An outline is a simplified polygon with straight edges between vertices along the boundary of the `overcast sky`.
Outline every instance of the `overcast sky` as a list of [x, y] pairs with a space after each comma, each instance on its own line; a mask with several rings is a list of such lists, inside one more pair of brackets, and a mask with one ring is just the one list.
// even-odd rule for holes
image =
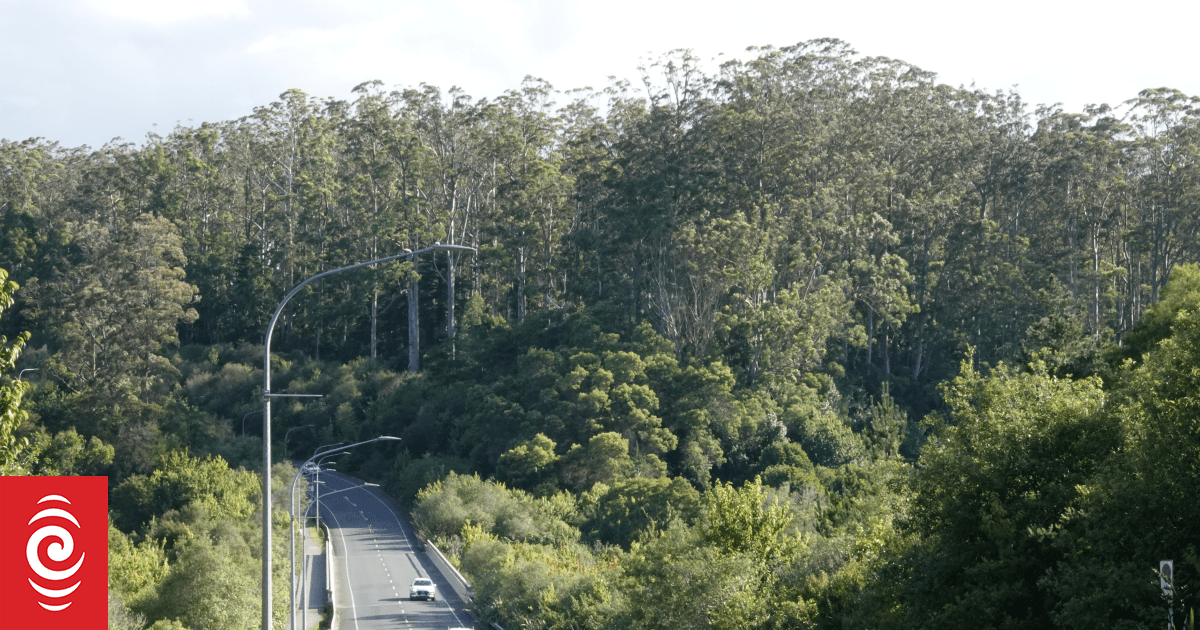
[[743, 0], [736, 2], [629, 0], [392, 0], [39, 0], [0, 0], [0, 138], [18, 140], [38, 135], [68, 146], [87, 144], [97, 148], [116, 136], [141, 143], [148, 131], [168, 132], [177, 122], [187, 125], [238, 118], [294, 87], [316, 96], [348, 97], [355, 84], [379, 78], [388, 86], [458, 85], [475, 97], [491, 97], [518, 85], [526, 74], [546, 79], [558, 89], [607, 86], [609, 76], [636, 80], [639, 64], [676, 48], [690, 48], [703, 59], [745, 57], [749, 45], [785, 46], [820, 37], [842, 38], [862, 54], [898, 58], [938, 74], [942, 82], [994, 90], [1014, 87], [1031, 103], [1060, 102], [1071, 111], [1090, 103], [1118, 104], [1148, 87], [1167, 86], [1200, 95], [1199, 3], [1152, 0], [1135, 3], [1012, 0], [1001, 2]]

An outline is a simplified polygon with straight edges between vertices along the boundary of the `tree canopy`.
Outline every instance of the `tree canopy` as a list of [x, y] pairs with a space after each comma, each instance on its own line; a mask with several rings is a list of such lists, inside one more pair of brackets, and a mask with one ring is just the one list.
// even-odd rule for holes
[[[402, 438], [346, 457], [341, 469], [382, 484], [475, 583], [480, 620], [527, 628], [949, 628], [1146, 627], [1195, 607], [1200, 314], [1200, 98], [1160, 87], [1076, 112], [1024, 103], [1019, 93], [943, 85], [934, 73], [895, 59], [861, 56], [843, 41], [824, 39], [753, 50], [712, 68], [684, 50], [645, 64], [638, 81], [564, 92], [533, 76], [502, 94], [478, 99], [460, 89], [362, 82], [345, 101], [289, 90], [238, 119], [179, 126], [140, 142], [69, 148], [46, 139], [0, 140], [0, 349], [0, 474], [107, 474], [111, 482], [111, 625], [115, 628], [246, 628], [254, 626], [256, 472], [263, 443], [260, 410], [264, 327], [279, 298], [305, 278], [325, 270], [444, 243], [472, 248], [328, 276], [301, 290], [282, 312], [273, 342], [273, 388], [324, 397], [277, 404], [272, 449], [280, 460], [386, 433]], [[1163, 557], [1177, 560], [1175, 599], [1163, 601], [1154, 568]]]

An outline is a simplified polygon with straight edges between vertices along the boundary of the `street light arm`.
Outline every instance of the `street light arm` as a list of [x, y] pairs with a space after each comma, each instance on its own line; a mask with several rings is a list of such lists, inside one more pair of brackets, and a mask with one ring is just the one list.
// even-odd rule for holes
[[347, 454], [349, 453], [346, 451], [339, 451], [327, 454], [320, 457], [320, 459], [316, 460], [315, 464], [319, 469], [321, 462], [322, 462], [331, 457], [336, 457]]
[[319, 467], [322, 462], [331, 457], [337, 457], [349, 454], [349, 450], [343, 450], [357, 446], [383, 440], [399, 440], [399, 438], [388, 436], [382, 436], [377, 438], [339, 448], [331, 452], [327, 451], [314, 456], [305, 462], [306, 465], [314, 462]]
[[344, 443], [332, 443], [334, 444], [323, 445], [317, 448], [314, 452], [313, 456], [308, 459], [305, 463], [311, 462], [323, 453], [327, 453], [331, 451], [340, 450], [340, 449]]
[[314, 427], [313, 423], [308, 425], [299, 426], [289, 429], [285, 435], [285, 443], [289, 436], [290, 436], [290, 432], [300, 429], [305, 428]]
[[242, 436], [245, 437], [245, 422], [249, 415], [256, 413], [261, 413], [264, 411], [261, 409], [255, 410], [248, 412], [243, 416], [242, 425]]
[[397, 254], [321, 272], [306, 279], [289, 291], [280, 303], [271, 318], [267, 330], [265, 340], [266, 355], [265, 364], [266, 372], [265, 376], [267, 389], [264, 393], [269, 393], [269, 352], [274, 325], [286, 304], [296, 293], [313, 281], [326, 276], [354, 269], [402, 258], [410, 258], [426, 252], [442, 250], [457, 251], [476, 251], [475, 248], [458, 245], [440, 244], [414, 251]]
[[477, 251], [473, 248], [460, 245], [436, 245], [418, 250], [397, 254], [321, 272], [304, 280], [290, 290], [276, 308], [269, 321], [264, 338], [264, 373], [263, 456], [262, 573], [261, 583], [262, 593], [261, 630], [273, 630], [273, 611], [271, 582], [272, 578], [271, 485], [271, 379], [270, 353], [274, 326], [289, 300], [304, 287], [317, 279], [334, 274], [401, 258], [411, 258], [426, 252], [441, 250], [458, 251]]
[[325, 498], [329, 496], [343, 492], [369, 487], [379, 487], [379, 484], [369, 483], [363, 483], [365, 484], [358, 485], [351, 487], [329, 492], [322, 493], [322, 498]]
[[379, 437], [340, 447], [335, 450], [340, 451], [347, 450], [354, 447], [379, 441], [399, 441], [401, 438], [390, 436], [379, 436]]
[[[334, 443], [319, 446], [311, 457], [298, 468], [293, 480], [291, 491], [291, 498], [289, 508], [291, 512], [291, 523], [289, 527], [293, 541], [290, 546], [290, 578], [289, 605], [292, 629], [295, 627], [295, 543], [294, 539], [295, 523], [295, 487], [301, 475], [305, 473], [308, 466], [316, 460], [318, 469], [320, 462], [327, 458], [348, 454], [348, 449], [357, 446], [378, 441], [400, 440], [394, 436], [379, 436], [373, 439], [346, 446], [341, 443]], [[312, 481], [314, 487], [322, 482]], [[377, 484], [367, 484], [366, 485], [377, 486]]]

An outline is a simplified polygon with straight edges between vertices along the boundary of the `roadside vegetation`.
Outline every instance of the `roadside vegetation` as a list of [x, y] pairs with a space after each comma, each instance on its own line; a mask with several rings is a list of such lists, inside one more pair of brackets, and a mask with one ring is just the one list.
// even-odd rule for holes
[[[319, 100], [294, 89], [242, 119], [184, 127], [134, 143], [68, 149], [43, 139], [0, 142], [0, 474], [106, 474], [110, 480], [110, 627], [121, 630], [238, 630], [258, 627], [262, 334], [279, 297], [312, 273], [442, 242], [476, 249], [330, 276], [298, 294], [281, 316], [273, 344], [273, 390], [324, 395], [274, 406], [274, 489], [287, 489], [300, 461], [320, 445], [397, 435], [339, 460], [339, 469], [382, 485], [474, 583], [479, 617], [507, 628], [1140, 628], [1163, 623], [1170, 604], [1178, 624], [1196, 607], [1200, 423], [1200, 100], [1165, 88], [1145, 90], [1119, 108], [1030, 108], [1017, 93], [954, 88], [899, 60], [861, 57], [840, 41], [759, 49], [708, 74], [685, 52], [646, 67], [642, 84], [561, 93], [535, 78], [496, 98], [474, 99], [460, 91], [361, 84], [352, 101]], [[276, 627], [287, 618], [287, 492], [276, 497]], [[1164, 600], [1156, 571], [1159, 559], [1175, 560], [1175, 597]]]

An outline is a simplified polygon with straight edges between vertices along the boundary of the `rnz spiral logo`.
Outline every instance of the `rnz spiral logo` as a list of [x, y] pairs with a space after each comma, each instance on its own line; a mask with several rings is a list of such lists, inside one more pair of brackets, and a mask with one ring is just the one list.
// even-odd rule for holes
[[[46, 554], [51, 561], [60, 563], [67, 562], [73, 557], [74, 547], [74, 539], [71, 532], [57, 525], [48, 524], [37, 529], [29, 539], [26, 548], [26, 559], [33, 572], [43, 580], [54, 582], [68, 581], [76, 576], [84, 561], [86, 553], [79, 553], [79, 559], [67, 570], [54, 570], [46, 567], [40, 558], [41, 543], [47, 539], [55, 540], [46, 548]], [[82, 585], [82, 579], [67, 588], [53, 589], [40, 586], [34, 579], [29, 579], [30, 586], [41, 595], [56, 602], [61, 600], [65, 603], [45, 603], [39, 598], [38, 604], [48, 611], [55, 612], [65, 610], [73, 603], [67, 598]], [[71, 522], [78, 530], [79, 522], [68, 510], [57, 507], [42, 509], [30, 519], [29, 525], [44, 519], [61, 519]], [[58, 502], [70, 505], [70, 501], [61, 495], [54, 494], [42, 497], [37, 503]]]
[[0, 630], [87, 630], [107, 628], [108, 536], [107, 477], [0, 477], [0, 566], [5, 567], [0, 573]]

